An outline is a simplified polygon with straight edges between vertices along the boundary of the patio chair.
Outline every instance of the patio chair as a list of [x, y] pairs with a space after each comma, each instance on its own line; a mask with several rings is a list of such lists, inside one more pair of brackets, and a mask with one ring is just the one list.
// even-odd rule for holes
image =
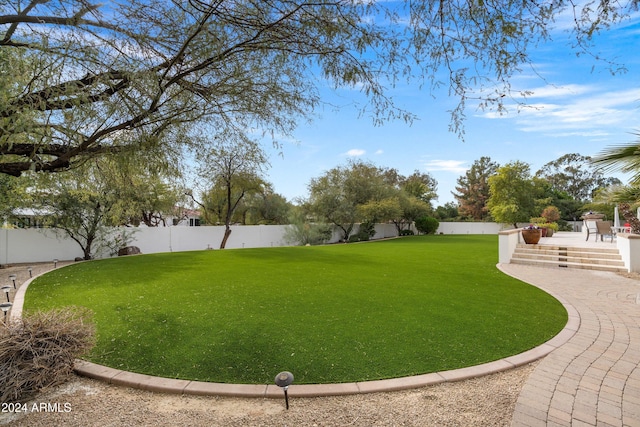
[[615, 232], [612, 227], [612, 221], [597, 221], [596, 224], [596, 242], [599, 234], [601, 241], [604, 241], [604, 236], [609, 236], [612, 243], [615, 236]]
[[583, 222], [583, 226], [586, 231], [586, 241], [588, 241], [591, 235], [595, 235], [596, 241], [597, 239], [597, 228], [596, 223], [600, 220], [589, 219], [585, 219]]

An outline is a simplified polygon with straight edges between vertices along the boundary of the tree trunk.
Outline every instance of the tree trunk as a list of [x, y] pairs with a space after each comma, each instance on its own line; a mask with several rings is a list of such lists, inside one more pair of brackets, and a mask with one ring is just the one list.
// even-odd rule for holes
[[631, 227], [631, 232], [635, 234], [640, 234], [640, 220], [636, 216], [628, 203], [621, 203], [619, 206], [620, 211], [625, 219]]
[[226, 226], [224, 236], [220, 246], [220, 249], [224, 249], [226, 245], [228, 239], [232, 231], [229, 226]]
[[91, 248], [93, 240], [94, 239], [87, 239], [87, 242], [85, 246], [83, 247], [82, 248], [83, 252], [83, 256], [84, 260], [90, 260], [92, 259], [91, 252]]

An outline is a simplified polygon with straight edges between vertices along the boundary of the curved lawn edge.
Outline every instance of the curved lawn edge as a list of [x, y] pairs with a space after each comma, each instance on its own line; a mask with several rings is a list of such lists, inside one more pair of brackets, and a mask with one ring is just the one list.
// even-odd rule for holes
[[[535, 361], [544, 357], [567, 342], [577, 331], [580, 325], [580, 315], [572, 304], [550, 291], [522, 277], [517, 277], [508, 273], [498, 263], [496, 267], [503, 273], [536, 287], [550, 295], [561, 303], [568, 313], [568, 320], [564, 328], [555, 336], [548, 341], [528, 351], [487, 363], [458, 369], [413, 376], [360, 382], [344, 383], [290, 385], [287, 393], [293, 397], [317, 397], [347, 395], [394, 391], [413, 389], [448, 382], [459, 381], [483, 376], [515, 368]], [[155, 392], [195, 395], [207, 395], [231, 397], [270, 398], [282, 398], [282, 389], [276, 385], [266, 384], [235, 384], [206, 382], [165, 378], [119, 370], [79, 359], [75, 361], [74, 371], [79, 375], [98, 380], [111, 384]], [[29, 285], [38, 275], [26, 281], [15, 295], [10, 319], [17, 319], [21, 317], [25, 294]]]

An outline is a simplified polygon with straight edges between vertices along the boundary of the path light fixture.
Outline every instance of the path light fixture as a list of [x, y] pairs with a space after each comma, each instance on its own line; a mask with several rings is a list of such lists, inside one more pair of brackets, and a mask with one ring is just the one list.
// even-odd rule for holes
[[30, 278], [34, 277], [32, 275], [33, 267], [29, 266], [27, 269], [29, 273]]
[[6, 294], [7, 302], [9, 302], [10, 301], [9, 296], [9, 292], [11, 291], [11, 287], [7, 285], [8, 286], [2, 286], [0, 289]]
[[289, 408], [288, 395], [287, 390], [288, 392], [288, 386], [293, 383], [294, 377], [292, 373], [287, 371], [283, 371], [278, 374], [275, 378], [275, 384], [280, 387], [283, 388], [287, 411]]
[[6, 325], [6, 321], [7, 313], [12, 306], [12, 303], [8, 302], [4, 303], [1, 303], [0, 305], [0, 309], [3, 311], [4, 315], [4, 322]]
[[55, 268], [57, 268], [58, 259], [53, 259], [54, 267]]
[[16, 287], [16, 280], [17, 276], [15, 274], [11, 274], [10, 276], [9, 274], [9, 281], [10, 279], [13, 283], [13, 285], [14, 289], [18, 289]]

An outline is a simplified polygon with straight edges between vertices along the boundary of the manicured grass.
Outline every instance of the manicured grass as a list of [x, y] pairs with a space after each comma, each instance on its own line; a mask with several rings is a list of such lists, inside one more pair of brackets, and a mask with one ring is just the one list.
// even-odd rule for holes
[[165, 377], [236, 383], [271, 383], [276, 373], [286, 369], [294, 373], [297, 384], [360, 381], [411, 375], [470, 366], [528, 350], [548, 340], [562, 329], [567, 319], [566, 311], [557, 301], [541, 291], [497, 271], [497, 236], [424, 236], [361, 244], [193, 252], [147, 255], [82, 263], [59, 269], [37, 279], [28, 289], [25, 310], [30, 310], [72, 305], [86, 306], [94, 311], [99, 341], [89, 360], [116, 368]]

